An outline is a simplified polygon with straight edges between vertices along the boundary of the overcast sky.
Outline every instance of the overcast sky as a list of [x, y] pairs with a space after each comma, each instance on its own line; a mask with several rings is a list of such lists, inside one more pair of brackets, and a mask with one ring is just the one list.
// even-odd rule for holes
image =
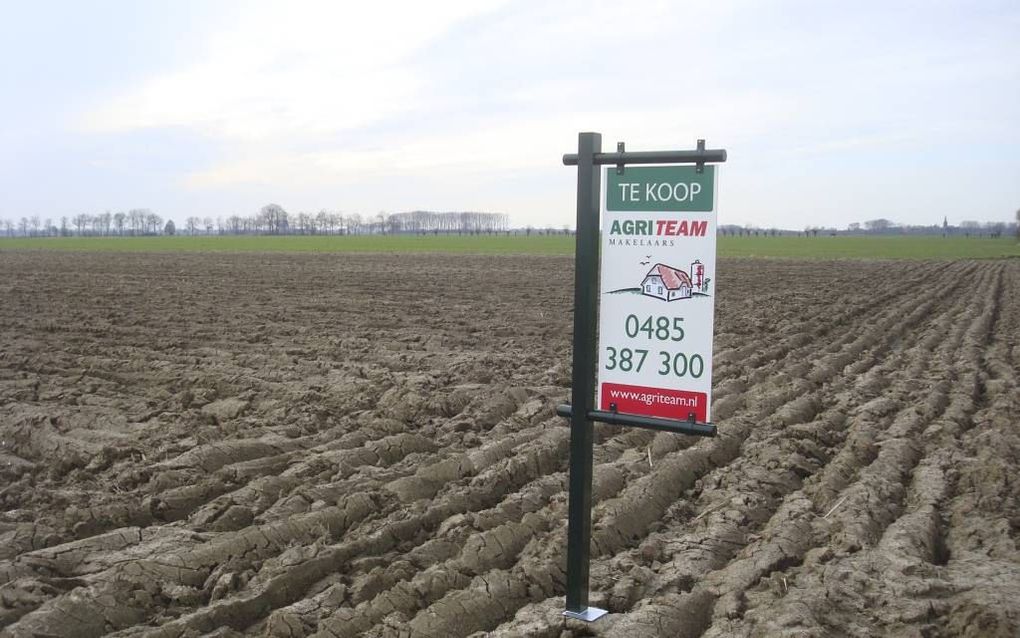
[[1020, 1], [947, 2], [564, 2], [464, 2], [44, 1], [0, 0], [0, 217], [60, 216], [147, 207], [168, 218], [248, 214], [273, 201], [291, 212], [329, 210], [370, 214], [417, 209], [508, 212], [516, 225], [573, 226], [575, 169], [562, 166], [561, 155], [575, 150], [578, 131], [598, 130], [608, 151], [622, 139], [630, 150], [692, 148], [699, 137], [730, 152], [719, 178], [720, 222], [801, 228], [810, 225], [838, 226], [883, 216], [904, 223], [1011, 220], [1020, 203]]

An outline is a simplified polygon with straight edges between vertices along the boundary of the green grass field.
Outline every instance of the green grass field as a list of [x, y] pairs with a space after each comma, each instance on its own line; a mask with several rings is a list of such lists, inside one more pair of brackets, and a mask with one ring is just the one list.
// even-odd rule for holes
[[145, 252], [338, 252], [500, 254], [572, 254], [574, 237], [568, 236], [470, 236], [448, 235], [412, 236], [400, 235], [394, 236], [366, 235], [362, 236], [204, 236], [112, 237], [0, 239], [0, 250], [7, 248], [80, 251]]
[[1020, 257], [1020, 242], [1012, 237], [994, 239], [977, 237], [903, 236], [792, 237], [719, 237], [718, 256], [735, 257], [755, 257], [813, 259], [954, 259]]
[[[574, 250], [574, 236], [473, 236], [441, 235], [437, 236], [299, 236], [123, 237], [47, 238], [0, 238], [0, 250], [42, 250], [132, 252], [333, 252], [507, 254], [570, 255]], [[892, 237], [719, 237], [718, 256], [808, 259], [950, 259], [1020, 257], [1020, 244], [1013, 237], [994, 239], [984, 238]]]

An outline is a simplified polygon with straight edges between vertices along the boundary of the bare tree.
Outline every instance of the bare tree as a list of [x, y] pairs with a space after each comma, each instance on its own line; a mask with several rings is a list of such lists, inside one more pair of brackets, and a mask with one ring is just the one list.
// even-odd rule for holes
[[131, 209], [127, 214], [128, 222], [131, 235], [136, 235], [144, 232], [146, 211], [143, 209]]
[[162, 224], [162, 218], [158, 215], [148, 210], [145, 217], [147, 231], [153, 234], [159, 234]]
[[865, 228], [871, 231], [878, 233], [884, 232], [891, 228], [894, 224], [889, 220], [884, 218], [875, 219], [866, 221], [864, 223]]
[[322, 209], [317, 214], [314, 221], [319, 233], [326, 234], [329, 230], [329, 226], [330, 216], [326, 209]]
[[74, 226], [77, 230], [77, 234], [80, 236], [84, 235], [85, 228], [89, 222], [89, 215], [83, 213], [74, 216], [73, 221]]
[[271, 234], [280, 234], [288, 228], [288, 214], [281, 206], [272, 203], [262, 207], [259, 212], [259, 216], [267, 232]]

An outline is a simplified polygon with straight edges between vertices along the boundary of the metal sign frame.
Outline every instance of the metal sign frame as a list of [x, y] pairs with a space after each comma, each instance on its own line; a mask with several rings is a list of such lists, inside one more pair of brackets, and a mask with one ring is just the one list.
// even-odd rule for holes
[[677, 151], [626, 152], [624, 144], [619, 142], [615, 153], [602, 153], [601, 133], [581, 132], [579, 136], [577, 153], [563, 155], [563, 165], [578, 166], [575, 266], [573, 357], [571, 404], [557, 406], [557, 414], [570, 419], [569, 486], [566, 609], [563, 616], [591, 622], [607, 614], [605, 610], [589, 606], [589, 582], [591, 523], [591, 498], [593, 463], [593, 423], [598, 422], [700, 436], [716, 436], [716, 427], [710, 423], [697, 423], [693, 416], [685, 421], [657, 418], [594, 409], [597, 357], [596, 319], [598, 315], [601, 172], [601, 165], [616, 165], [618, 173], [628, 164], [694, 164], [700, 173], [706, 163], [725, 163], [727, 155], [725, 149], [706, 149], [704, 140], [698, 140], [697, 150]]

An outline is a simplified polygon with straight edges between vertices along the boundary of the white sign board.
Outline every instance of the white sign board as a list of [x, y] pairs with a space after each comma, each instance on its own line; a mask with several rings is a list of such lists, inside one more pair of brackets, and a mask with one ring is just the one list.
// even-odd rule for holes
[[716, 273], [716, 167], [708, 164], [700, 174], [693, 166], [627, 167], [622, 175], [613, 166], [607, 169], [602, 211], [597, 405], [603, 410], [665, 418], [687, 420], [692, 414], [698, 422], [709, 422], [710, 414]]

